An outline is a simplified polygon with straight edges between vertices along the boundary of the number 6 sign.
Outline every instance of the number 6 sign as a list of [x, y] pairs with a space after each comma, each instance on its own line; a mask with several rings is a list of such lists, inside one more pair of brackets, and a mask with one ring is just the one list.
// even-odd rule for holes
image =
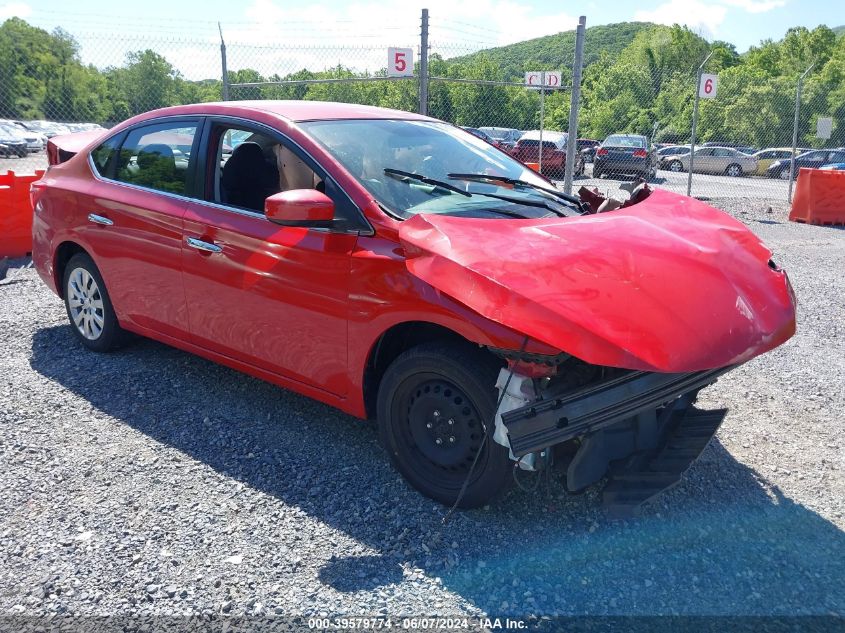
[[400, 48], [390, 47], [388, 50], [387, 76], [409, 77], [413, 76], [413, 50], [410, 48]]
[[701, 81], [699, 87], [699, 97], [704, 98], [714, 98], [717, 93], [718, 76], [713, 74], [701, 74]]

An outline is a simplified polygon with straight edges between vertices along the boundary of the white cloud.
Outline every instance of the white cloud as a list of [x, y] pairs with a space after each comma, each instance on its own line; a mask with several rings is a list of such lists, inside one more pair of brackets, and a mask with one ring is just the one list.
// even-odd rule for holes
[[701, 2], [697, 0], [671, 0], [649, 11], [645, 10], [637, 11], [634, 15], [634, 21], [645, 21], [668, 25], [678, 24], [687, 26], [693, 30], [702, 32], [706, 37], [714, 37], [726, 16], [727, 8], [716, 4]]
[[[222, 25], [227, 48], [228, 69], [252, 68], [267, 76], [274, 74], [284, 75], [301, 69], [322, 70], [339, 64], [357, 71], [376, 71], [386, 66], [388, 45], [413, 48], [415, 60], [419, 52], [421, 7], [402, 2], [395, 7], [370, 0], [360, 0], [337, 9], [315, 4], [292, 8], [272, 0], [254, 0], [245, 8], [243, 22]], [[497, 46], [574, 29], [578, 18], [567, 13], [542, 14], [532, 7], [514, 0], [428, 0], [423, 4], [430, 10], [430, 50], [446, 57], [466, 54], [482, 48]], [[207, 38], [209, 49], [193, 47], [190, 52], [171, 47], [168, 57], [189, 79], [219, 75], [218, 41], [216, 34]]]
[[0, 22], [4, 21], [11, 17], [28, 18], [32, 13], [32, 8], [27, 4], [19, 2], [13, 2], [0, 5]]
[[[229, 70], [254, 69], [264, 76], [287, 74], [305, 68], [316, 71], [340, 65], [358, 72], [379, 70], [387, 66], [387, 47], [392, 46], [412, 48], [415, 60], [419, 55], [421, 7], [430, 9], [430, 52], [449, 57], [467, 54], [477, 50], [574, 29], [578, 18], [566, 12], [544, 13], [526, 0], [420, 0], [421, 4], [406, 3], [388, 4], [375, 0], [350, 0], [350, 4], [331, 7], [323, 0], [299, 5], [281, 0], [252, 0], [243, 4], [241, 17], [222, 23]], [[101, 67], [122, 65], [127, 51], [150, 48], [162, 54], [188, 79], [220, 77], [219, 37], [216, 23], [210, 21], [194, 24], [192, 30], [177, 30], [175, 25], [140, 16], [119, 35], [111, 31], [104, 33], [99, 23], [72, 30], [80, 42], [83, 61]], [[560, 60], [561, 67], [571, 60]], [[113, 15], [108, 22], [119, 19]]]
[[724, 4], [742, 9], [749, 13], [762, 13], [785, 6], [788, 0], [721, 0]]

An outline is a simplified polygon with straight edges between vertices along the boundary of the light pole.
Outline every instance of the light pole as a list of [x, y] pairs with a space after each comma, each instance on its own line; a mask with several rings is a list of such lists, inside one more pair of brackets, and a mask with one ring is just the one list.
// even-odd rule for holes
[[697, 126], [701, 78], [704, 67], [715, 51], [711, 51], [698, 68], [696, 76], [696, 82], [693, 117], [691, 133], [690, 156], [687, 187], [687, 196], [691, 195], [692, 178], [695, 149], [695, 143]]
[[813, 68], [815, 64], [811, 64], [799, 78], [797, 83], [793, 131], [792, 150], [790, 161], [788, 197], [788, 202], [792, 202], [793, 186], [795, 171], [795, 157], [797, 146], [799, 121], [800, 103], [804, 78]]

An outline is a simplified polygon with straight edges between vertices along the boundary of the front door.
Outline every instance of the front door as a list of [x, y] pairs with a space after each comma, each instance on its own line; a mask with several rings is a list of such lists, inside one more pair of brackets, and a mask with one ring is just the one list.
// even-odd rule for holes
[[264, 129], [252, 130], [241, 125], [217, 123], [209, 128], [206, 159], [206, 200], [189, 203], [184, 220], [184, 279], [193, 341], [200, 346], [343, 397], [347, 390], [347, 315], [351, 254], [357, 239], [357, 233], [279, 226], [268, 221], [263, 215], [263, 198], [279, 190], [320, 186], [323, 180]]

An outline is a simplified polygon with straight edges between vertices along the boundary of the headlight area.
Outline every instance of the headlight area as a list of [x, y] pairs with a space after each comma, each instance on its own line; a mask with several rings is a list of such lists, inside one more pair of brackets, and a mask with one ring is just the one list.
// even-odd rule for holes
[[672, 374], [629, 370], [591, 365], [566, 354], [550, 357], [499, 350], [492, 350], [507, 360], [509, 366], [500, 371], [496, 384], [499, 395], [493, 440], [508, 448], [516, 470], [538, 471], [550, 468], [556, 460], [565, 471], [568, 491], [577, 492], [597, 483], [606, 476], [610, 477], [602, 498], [610, 515], [622, 517], [636, 513], [642, 505], [679, 481], [682, 474], [699, 456], [724, 420], [727, 410], [703, 411], [692, 406], [699, 391], [733, 368], [732, 366], [705, 371]]

